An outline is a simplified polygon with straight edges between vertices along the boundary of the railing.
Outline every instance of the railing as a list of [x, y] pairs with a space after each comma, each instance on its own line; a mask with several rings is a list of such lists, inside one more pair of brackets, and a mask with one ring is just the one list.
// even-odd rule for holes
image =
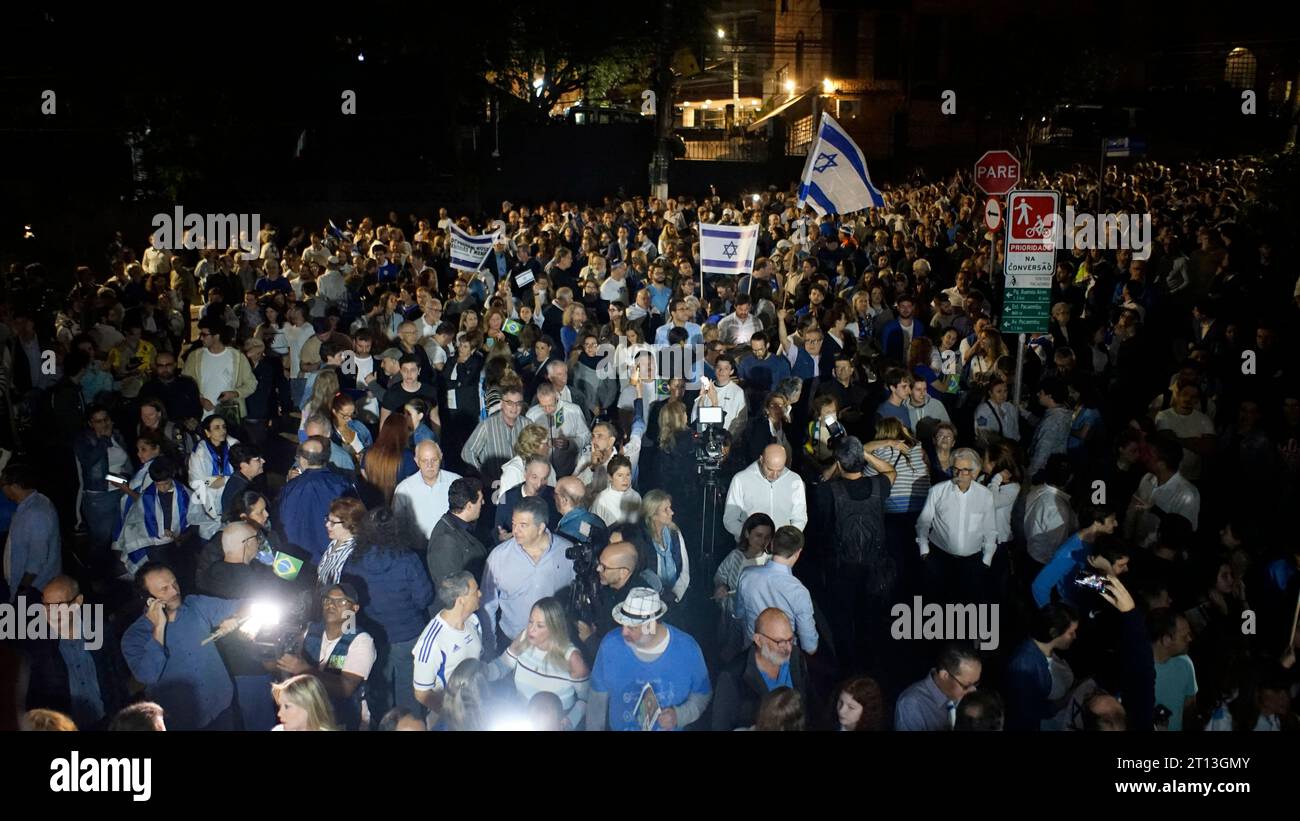
[[721, 139], [698, 140], [684, 139], [686, 150], [684, 160], [748, 162], [765, 162], [768, 158], [768, 144], [767, 140], [742, 137], [728, 137]]

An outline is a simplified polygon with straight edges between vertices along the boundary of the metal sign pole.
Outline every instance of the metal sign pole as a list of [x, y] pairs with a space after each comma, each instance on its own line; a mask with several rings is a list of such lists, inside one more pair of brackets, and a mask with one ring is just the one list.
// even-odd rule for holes
[[1026, 333], [1019, 333], [1018, 339], [1015, 374], [1013, 404], [1019, 407], [1022, 393], [1021, 388], [1025, 352], [1026, 348]]

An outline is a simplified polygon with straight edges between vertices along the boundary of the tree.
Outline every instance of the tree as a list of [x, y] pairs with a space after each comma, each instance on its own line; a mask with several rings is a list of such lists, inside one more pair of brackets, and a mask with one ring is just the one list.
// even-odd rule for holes
[[656, 44], [656, 22], [651, 7], [581, 1], [559, 13], [553, 8], [538, 4], [519, 5], [500, 1], [496, 13], [487, 15], [503, 21], [499, 32], [485, 44], [488, 80], [493, 87], [528, 103], [535, 118], [544, 119], [564, 96], [580, 90], [588, 100], [603, 100], [615, 89], [630, 82], [648, 83]]

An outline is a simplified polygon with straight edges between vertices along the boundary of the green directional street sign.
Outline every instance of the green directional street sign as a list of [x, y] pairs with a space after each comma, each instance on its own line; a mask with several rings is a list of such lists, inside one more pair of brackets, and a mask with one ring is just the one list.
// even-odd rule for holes
[[1021, 288], [1007, 287], [1004, 291], [1004, 299], [1000, 330], [1005, 333], [1039, 333], [1047, 331], [1051, 300], [1051, 290], [1040, 288]]

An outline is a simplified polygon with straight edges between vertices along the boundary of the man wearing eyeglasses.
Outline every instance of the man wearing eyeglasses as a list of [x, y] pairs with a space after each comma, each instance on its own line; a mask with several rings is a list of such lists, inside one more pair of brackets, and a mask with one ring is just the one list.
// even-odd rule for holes
[[369, 633], [356, 629], [355, 617], [360, 608], [357, 591], [351, 583], [339, 583], [328, 588], [321, 597], [322, 621], [311, 622], [304, 633], [301, 654], [286, 653], [276, 663], [278, 671], [286, 677], [310, 672], [320, 680], [329, 694], [338, 721], [346, 730], [358, 730], [361, 722], [364, 687], [377, 656], [374, 640]]
[[508, 389], [503, 393], [500, 411], [479, 422], [461, 451], [462, 460], [471, 468], [478, 471], [482, 476], [492, 478], [500, 475], [501, 467], [514, 456], [514, 445], [526, 423], [520, 423], [520, 417], [525, 407], [522, 391], [515, 389]]
[[917, 540], [922, 558], [926, 560], [926, 573], [930, 598], [939, 603], [972, 603], [982, 601], [986, 593], [987, 572], [997, 547], [996, 518], [993, 494], [987, 487], [976, 482], [982, 460], [974, 450], [962, 447], [953, 454], [954, 479], [932, 486], [916, 526]]
[[577, 626], [580, 639], [585, 643], [594, 636], [593, 651], [606, 634], [618, 627], [612, 616], [613, 609], [621, 603], [634, 587], [647, 587], [658, 590], [662, 586], [656, 574], [652, 570], [639, 571], [639, 554], [636, 547], [630, 543], [619, 540], [610, 544], [601, 551], [596, 569], [600, 583], [594, 608], [596, 623], [591, 625], [579, 620]]
[[896, 705], [894, 719], [895, 731], [946, 731], [954, 728], [958, 705], [962, 698], [978, 688], [982, 672], [982, 663], [976, 650], [968, 646], [953, 644], [947, 646], [941, 651], [937, 665], [926, 676], [903, 691]]
[[754, 725], [760, 702], [767, 693], [780, 687], [789, 687], [800, 693], [808, 704], [809, 694], [807, 671], [802, 654], [796, 652], [794, 627], [787, 615], [778, 608], [768, 608], [758, 615], [750, 650], [734, 658], [720, 674], [716, 685], [712, 729], [716, 731], [729, 731]]

